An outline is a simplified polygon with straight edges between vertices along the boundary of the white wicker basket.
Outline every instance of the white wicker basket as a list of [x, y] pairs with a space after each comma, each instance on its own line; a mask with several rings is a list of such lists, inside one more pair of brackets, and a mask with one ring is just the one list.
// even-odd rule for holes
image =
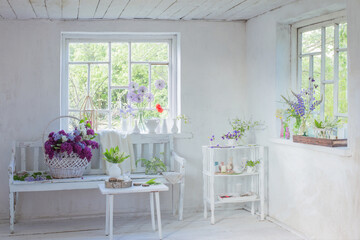
[[[74, 178], [81, 177], [85, 171], [87, 166], [89, 165], [89, 161], [85, 158], [83, 159], [79, 157], [76, 153], [67, 154], [67, 152], [55, 154], [51, 160], [44, 150], [44, 155], [45, 163], [49, 168], [51, 177], [59, 179], [62, 178]], [[78, 118], [70, 116], [61, 116], [56, 118], [49, 122], [49, 123], [45, 129], [43, 135], [43, 148], [45, 141], [44, 142], [45, 135], [46, 130], [52, 122], [58, 119], [67, 117], [79, 120]]]

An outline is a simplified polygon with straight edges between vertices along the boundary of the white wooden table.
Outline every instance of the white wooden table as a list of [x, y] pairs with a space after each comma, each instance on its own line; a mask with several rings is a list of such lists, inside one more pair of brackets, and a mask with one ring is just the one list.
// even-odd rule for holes
[[106, 220], [105, 235], [109, 235], [109, 239], [112, 240], [113, 238], [113, 203], [114, 195], [122, 194], [135, 193], [150, 193], [150, 203], [151, 215], [152, 227], [155, 232], [156, 228], [155, 226], [154, 205], [154, 196], [155, 194], [155, 199], [157, 216], [158, 226], [159, 238], [162, 239], [161, 216], [160, 209], [160, 205], [159, 192], [163, 191], [167, 191], [170, 189], [163, 184], [156, 185], [152, 185], [148, 187], [137, 186], [133, 186], [129, 188], [112, 189], [106, 188], [104, 182], [103, 184], [99, 184], [99, 188], [102, 194], [106, 196]]

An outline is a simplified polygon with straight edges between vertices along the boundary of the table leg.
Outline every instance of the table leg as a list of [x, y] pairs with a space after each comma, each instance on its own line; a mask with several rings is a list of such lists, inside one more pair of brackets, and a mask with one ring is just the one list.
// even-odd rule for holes
[[157, 215], [158, 227], [159, 235], [159, 239], [162, 239], [162, 234], [161, 219], [160, 207], [159, 192], [155, 192], [155, 197], [156, 205]]
[[108, 236], [109, 234], [109, 195], [106, 195], [106, 214], [105, 219], [106, 217], [105, 225], [106, 223], [105, 228], [105, 235]]
[[156, 229], [155, 223], [154, 208], [154, 193], [152, 192], [150, 192], [150, 203], [151, 215], [152, 227], [155, 232]]
[[109, 239], [112, 240], [113, 238], [113, 201], [114, 197], [113, 195], [109, 195], [109, 219], [110, 217], [109, 222], [109, 229], [110, 227]]

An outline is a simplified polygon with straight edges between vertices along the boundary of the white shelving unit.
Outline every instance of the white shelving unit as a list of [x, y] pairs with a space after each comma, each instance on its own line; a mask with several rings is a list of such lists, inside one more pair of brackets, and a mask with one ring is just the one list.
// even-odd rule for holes
[[[231, 203], [251, 203], [251, 213], [255, 215], [255, 205], [257, 205], [261, 220], [265, 219], [265, 213], [264, 209], [265, 205], [265, 189], [264, 152], [265, 146], [241, 146], [221, 148], [210, 146], [202, 146], [203, 156], [203, 190], [204, 212], [204, 218], [207, 218], [208, 209], [208, 205], [210, 206], [211, 214], [211, 224], [215, 224], [215, 206], [220, 204]], [[245, 189], [256, 194], [256, 199], [254, 196], [250, 197], [236, 197], [219, 200], [219, 199], [215, 192], [215, 186], [218, 180], [220, 184], [224, 184], [227, 186], [221, 186], [228, 191], [226, 192], [221, 194], [242, 194], [235, 190], [229, 191], [227, 190], [230, 188], [234, 189], [234, 184], [239, 184], [241, 181], [241, 189], [243, 184], [246, 183]], [[230, 174], [220, 174], [214, 162], [222, 163], [223, 161], [225, 165], [231, 161], [235, 170], [239, 170], [241, 172]], [[247, 173], [243, 167], [247, 160], [260, 161], [256, 173]], [[220, 180], [229, 180], [230, 184], [220, 183]]]

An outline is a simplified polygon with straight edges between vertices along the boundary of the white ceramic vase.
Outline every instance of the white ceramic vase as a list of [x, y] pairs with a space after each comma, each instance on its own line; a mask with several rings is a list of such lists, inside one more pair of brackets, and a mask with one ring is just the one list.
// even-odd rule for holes
[[146, 119], [145, 122], [149, 134], [154, 134], [157, 127], [158, 127], [160, 120], [158, 119]]
[[175, 134], [178, 133], [179, 130], [177, 126], [177, 120], [175, 117], [173, 120], [173, 125], [171, 129], [171, 133]]
[[228, 139], [228, 146], [235, 146], [236, 144], [236, 139]]
[[120, 178], [121, 174], [121, 170], [119, 166], [117, 165], [119, 164], [111, 164], [111, 165], [108, 171], [110, 177], [113, 178]]
[[123, 118], [122, 121], [122, 129], [121, 129], [123, 133], [127, 133], [128, 131], [128, 119]]
[[163, 134], [167, 134], [168, 132], [167, 126], [167, 122], [166, 119], [163, 119], [161, 129], [161, 133]]
[[140, 133], [140, 129], [139, 129], [137, 120], [135, 120], [134, 127], [132, 133], [135, 134], [139, 134]]
[[256, 171], [256, 167], [253, 167], [247, 166], [247, 170], [246, 168], [247, 173], [255, 173]]

